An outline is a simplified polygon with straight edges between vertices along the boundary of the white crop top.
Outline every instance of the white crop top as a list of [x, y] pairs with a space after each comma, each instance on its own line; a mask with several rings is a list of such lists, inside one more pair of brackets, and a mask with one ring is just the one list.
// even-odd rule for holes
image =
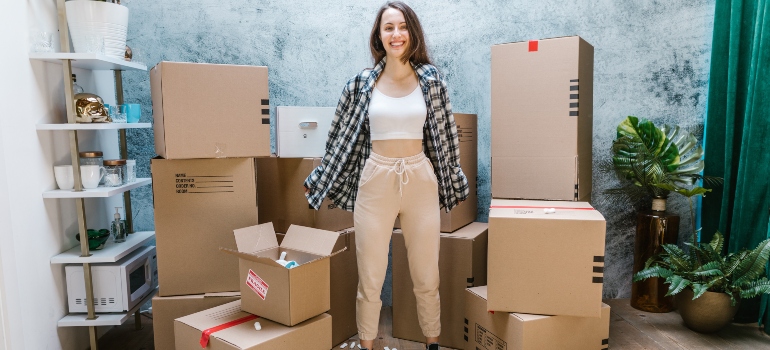
[[368, 113], [369, 117], [370, 132], [371, 140], [410, 139], [423, 139], [423, 127], [425, 123], [427, 115], [427, 110], [424, 98], [419, 83], [414, 91], [406, 96], [398, 98], [391, 97], [384, 94], [375, 87], [373, 91]]

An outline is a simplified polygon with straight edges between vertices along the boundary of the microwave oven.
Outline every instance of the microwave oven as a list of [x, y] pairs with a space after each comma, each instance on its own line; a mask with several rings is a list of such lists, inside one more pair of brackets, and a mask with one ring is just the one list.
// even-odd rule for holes
[[[94, 300], [95, 312], [124, 312], [130, 310], [157, 287], [157, 262], [155, 246], [148, 246], [140, 248], [115, 263], [91, 263], [91, 270]], [[86, 296], [83, 269], [83, 265], [66, 265], [65, 269], [68, 297], [69, 313], [83, 313], [87, 312]]]

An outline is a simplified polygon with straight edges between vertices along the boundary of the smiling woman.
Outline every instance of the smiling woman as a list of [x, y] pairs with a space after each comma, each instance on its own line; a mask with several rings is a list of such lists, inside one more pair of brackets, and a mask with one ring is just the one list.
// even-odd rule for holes
[[377, 335], [380, 310], [382, 306], [380, 296], [388, 263], [388, 253], [392, 227], [396, 217], [400, 217], [417, 304], [418, 319], [429, 350], [438, 350], [438, 337], [441, 333], [438, 260], [439, 246], [439, 208], [451, 209], [469, 196], [468, 182], [459, 165], [459, 142], [455, 122], [443, 77], [429, 59], [421, 25], [414, 11], [402, 1], [387, 2], [378, 12], [370, 35], [370, 50], [376, 67], [364, 70], [348, 82], [339, 101], [327, 142], [326, 153], [321, 163], [305, 181], [306, 195], [310, 204], [317, 209], [324, 197], [329, 197], [342, 209], [354, 211], [357, 257], [359, 279], [356, 316], [361, 346], [370, 349]]

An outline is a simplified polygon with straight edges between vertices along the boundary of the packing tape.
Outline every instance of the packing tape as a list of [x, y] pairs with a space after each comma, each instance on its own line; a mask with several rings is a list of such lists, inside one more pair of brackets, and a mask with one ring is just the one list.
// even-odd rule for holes
[[200, 344], [202, 348], [206, 348], [208, 344], [210, 336], [212, 333], [232, 327], [256, 319], [260, 317], [255, 315], [250, 315], [245, 317], [228, 322], [208, 329], [202, 331], [202, 334], [200, 340]]
[[491, 208], [489, 209], [548, 209], [571, 210], [596, 210], [593, 208], [583, 208], [563, 207], [559, 207], [537, 206], [512, 206], [498, 205], [494, 205], [489, 207]]

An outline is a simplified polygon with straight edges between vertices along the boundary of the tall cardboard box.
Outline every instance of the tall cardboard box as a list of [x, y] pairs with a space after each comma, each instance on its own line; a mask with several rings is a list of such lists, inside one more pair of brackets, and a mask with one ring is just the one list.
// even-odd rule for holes
[[330, 199], [325, 199], [318, 211], [310, 207], [304, 193], [303, 183], [314, 168], [320, 165], [321, 158], [259, 158], [257, 162], [258, 174], [257, 179], [258, 185], [260, 209], [260, 223], [272, 222], [276, 232], [286, 233], [290, 225], [297, 225], [331, 231], [339, 231], [353, 226], [353, 213], [337, 208]]
[[[332, 345], [336, 346], [357, 334], [356, 313], [356, 304], [358, 277], [355, 243], [355, 232], [352, 227], [345, 230], [339, 231], [339, 237], [333, 249], [334, 253], [345, 248], [347, 249], [331, 257], [330, 262], [330, 308], [327, 313], [332, 317]], [[285, 235], [277, 233], [278, 242], [281, 243]]]
[[[487, 223], [474, 222], [450, 234], [441, 233], [439, 262], [440, 284], [439, 291], [441, 302], [441, 317], [442, 333], [440, 339], [440, 346], [458, 349], [464, 348], [465, 342], [463, 336], [464, 320], [465, 288], [487, 284], [487, 232], [488, 227]], [[416, 301], [408, 265], [407, 254], [404, 238], [400, 232], [394, 232], [392, 241], [393, 271], [393, 337], [420, 342], [424, 342], [425, 338], [420, 329], [417, 316]]]
[[231, 230], [257, 224], [257, 196], [255, 178], [255, 164], [253, 158], [200, 159], [188, 160], [168, 160], [155, 158], [151, 162], [154, 202], [154, 211], [159, 280], [159, 296], [185, 295], [234, 291], [239, 291], [238, 270], [238, 258], [219, 253], [219, 247], [237, 248]]
[[[233, 230], [238, 250], [220, 248], [224, 252], [238, 257], [241, 295], [241, 307], [245, 311], [288, 326], [292, 326], [330, 310], [330, 258], [339, 237], [339, 233], [292, 225], [279, 245], [271, 223]], [[283, 252], [287, 253], [285, 260], [297, 262], [298, 266], [291, 268], [286, 268], [276, 262]]]
[[492, 134], [492, 198], [502, 198], [589, 201], [592, 185], [593, 50], [592, 46], [579, 36], [565, 37], [495, 45], [491, 47]]
[[[467, 178], [470, 191], [468, 198], [450, 211], [440, 210], [440, 231], [450, 233], [476, 220], [478, 200], [477, 193], [477, 177], [478, 163], [477, 146], [478, 142], [477, 131], [477, 116], [473, 114], [454, 113], [460, 147], [460, 166]], [[401, 228], [400, 221], [397, 217], [394, 226], [396, 228]]]
[[[233, 302], [176, 319], [174, 323], [174, 332], [177, 349], [189, 350], [202, 348], [216, 350], [265, 350], [288, 349], [317, 350], [327, 350], [331, 348], [331, 317], [327, 314], [322, 314], [292, 327], [288, 327], [271, 321], [267, 319], [241, 311], [241, 300]], [[224, 328], [210, 334], [207, 338], [201, 334], [205, 331], [215, 327]], [[255, 330], [255, 322], [260, 322], [261, 330]]]
[[487, 308], [487, 286], [466, 289], [465, 294], [466, 300], [465, 307], [466, 323], [464, 337], [467, 341], [460, 349], [473, 350], [537, 350], [546, 349], [595, 350], [608, 348], [610, 317], [610, 307], [605, 304], [601, 304], [601, 317], [591, 318], [564, 316], [548, 316], [516, 313], [496, 312], [489, 312]]
[[268, 79], [268, 67], [235, 65], [174, 62], [163, 61], [150, 70], [151, 95], [153, 108], [155, 147], [156, 153], [165, 159], [175, 159], [270, 156], [270, 129]]
[[155, 350], [175, 350], [174, 324], [174, 320], [181, 317], [205, 310], [240, 299], [240, 292], [226, 292], [224, 293], [216, 293], [192, 295], [164, 297], [156, 296], [152, 298], [152, 307], [153, 327]]
[[[606, 225], [604, 217], [586, 202], [573, 202], [506, 200], [492, 199], [489, 217], [488, 299], [488, 310], [547, 315], [564, 315], [596, 318], [602, 315], [602, 290]], [[545, 208], [555, 208], [555, 213], [545, 214]]]

